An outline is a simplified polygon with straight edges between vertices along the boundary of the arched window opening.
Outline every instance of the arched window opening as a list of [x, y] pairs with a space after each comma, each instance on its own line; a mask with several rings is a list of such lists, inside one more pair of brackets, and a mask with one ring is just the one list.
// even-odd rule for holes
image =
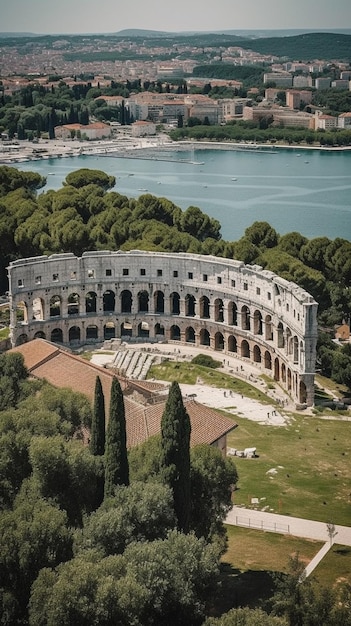
[[40, 321], [44, 320], [45, 318], [45, 305], [44, 301], [40, 298], [36, 298], [34, 299], [33, 300], [33, 319]]
[[180, 313], [180, 297], [178, 293], [177, 292], [173, 292], [170, 296], [170, 311], [171, 315], [179, 315]]
[[165, 333], [165, 329], [164, 326], [159, 323], [158, 322], [155, 326], [154, 330], [155, 334], [155, 337], [164, 337]]
[[191, 343], [195, 344], [195, 331], [193, 327], [188, 327], [185, 332], [185, 341]]
[[112, 290], [107, 290], [103, 295], [103, 311], [106, 312], [114, 312], [115, 308], [115, 294]]
[[86, 340], [97, 340], [98, 338], [98, 327], [95, 325], [91, 325], [86, 327]]
[[71, 326], [69, 330], [69, 342], [72, 343], [76, 343], [80, 342], [81, 332], [80, 333], [80, 328], [77, 326]]
[[97, 295], [95, 292], [87, 292], [85, 300], [86, 314], [94, 314], [96, 313], [96, 309]]
[[287, 386], [289, 391], [291, 390], [292, 384], [292, 378], [291, 371], [288, 367], [287, 374]]
[[148, 338], [149, 336], [149, 325], [148, 323], [143, 321], [144, 322], [139, 323], [138, 328], [138, 337]]
[[259, 363], [261, 363], [261, 348], [260, 350], [259, 346], [255, 345], [254, 347], [253, 354], [253, 358], [254, 362]]
[[147, 313], [149, 310], [149, 296], [148, 292], [144, 290], [138, 293], [138, 312], [143, 313]]
[[50, 337], [51, 342], [56, 343], [63, 343], [63, 333], [61, 329], [57, 328], [56, 328], [52, 330], [51, 335], [51, 339]]
[[210, 334], [208, 330], [204, 328], [202, 328], [199, 335], [200, 345], [209, 346], [210, 346]]
[[272, 362], [271, 353], [270, 355], [269, 351], [265, 351], [264, 360], [264, 367], [267, 369], [271, 370], [272, 368]]
[[57, 295], [55, 295], [50, 298], [49, 313], [50, 317], [60, 317], [61, 315], [61, 298]]
[[293, 360], [296, 365], [299, 361], [299, 342], [297, 336], [294, 336], [293, 341], [292, 339], [293, 347]]
[[286, 383], [286, 367], [284, 363], [283, 362], [281, 369], [281, 376], [282, 382]]
[[216, 299], [214, 303], [214, 309], [215, 321], [218, 322], [224, 322], [224, 309], [223, 300], [221, 299]]
[[277, 329], [277, 336], [278, 344], [278, 348], [283, 348], [285, 347], [284, 334], [283, 326], [281, 322], [279, 322]]
[[250, 329], [250, 311], [248, 307], [247, 306], [243, 306], [241, 310], [241, 326], [243, 330], [245, 330], [249, 331]]
[[170, 339], [173, 340], [180, 341], [181, 335], [179, 326], [173, 325], [170, 330]]
[[222, 333], [218, 332], [215, 335], [215, 350], [219, 350], [220, 351], [224, 350], [224, 337]]
[[274, 363], [274, 379], [277, 381], [281, 380], [280, 379], [280, 372], [279, 359], [277, 358], [275, 358]]
[[121, 324], [121, 338], [126, 337], [132, 337], [133, 333], [132, 325], [130, 322], [126, 321], [125, 322]]
[[39, 331], [35, 333], [34, 338], [35, 339], [46, 339], [46, 336], [44, 332], [43, 331]]
[[229, 325], [237, 326], [237, 316], [238, 318], [237, 306], [234, 302], [230, 301], [228, 307], [228, 321]]
[[123, 290], [121, 293], [121, 312], [124, 313], [131, 313], [132, 311], [132, 293], [128, 290]]
[[265, 318], [265, 340], [270, 341], [274, 340], [273, 339], [273, 330], [272, 319], [270, 315], [267, 315]]
[[22, 333], [24, 334], [19, 335], [16, 341], [16, 346], [18, 346], [28, 342], [28, 338], [27, 334]]
[[199, 303], [200, 313], [200, 317], [203, 319], [209, 319], [210, 317], [210, 301], [208, 297], [203, 295], [200, 299]]
[[195, 305], [196, 301], [194, 296], [190, 294], [187, 294], [185, 298], [185, 315], [188, 316], [194, 317], [195, 315]]
[[237, 342], [236, 338], [232, 335], [230, 335], [228, 339], [228, 351], [232, 352], [237, 353]]
[[[68, 300], [68, 315], [79, 315], [79, 296], [77, 293], [73, 293], [69, 295]], [[76, 327], [71, 327], [74, 328]]]
[[300, 381], [299, 388], [299, 401], [301, 404], [305, 404], [307, 401], [307, 390], [304, 381]]
[[257, 310], [255, 310], [254, 315], [254, 334], [258, 335], [262, 335], [263, 334], [263, 330], [262, 317], [261, 312]]
[[155, 313], [161, 314], [164, 313], [164, 293], [159, 290], [155, 292], [154, 297], [154, 305]]
[[245, 340], [244, 339], [241, 343], [241, 356], [244, 358], [250, 358], [250, 350], [248, 342]]

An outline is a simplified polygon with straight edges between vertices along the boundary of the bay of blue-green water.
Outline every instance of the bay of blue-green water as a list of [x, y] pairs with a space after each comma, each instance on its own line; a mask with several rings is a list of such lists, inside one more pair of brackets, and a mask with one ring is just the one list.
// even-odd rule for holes
[[156, 152], [150, 158], [129, 158], [99, 155], [50, 159], [18, 164], [19, 169], [36, 171], [48, 178], [45, 189], [59, 189], [68, 173], [80, 168], [99, 169], [116, 177], [115, 191], [130, 197], [137, 197], [144, 193], [167, 198], [183, 209], [193, 205], [220, 221], [222, 238], [233, 242], [242, 236], [246, 228], [256, 221], [267, 221], [280, 235], [296, 230], [308, 238], [326, 236], [331, 239], [338, 237], [351, 240], [351, 151], [333, 151], [282, 149], [267, 149], [260, 151], [205, 149], [192, 151]]

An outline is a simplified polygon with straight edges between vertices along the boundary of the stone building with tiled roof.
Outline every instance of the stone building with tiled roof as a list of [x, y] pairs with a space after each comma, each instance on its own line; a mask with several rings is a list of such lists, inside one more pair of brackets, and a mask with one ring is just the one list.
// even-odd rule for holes
[[[69, 388], [75, 391], [84, 393], [93, 403], [96, 377], [100, 377], [104, 395], [107, 415], [110, 401], [110, 393], [112, 381], [115, 375], [113, 371], [97, 366], [54, 345], [42, 339], [36, 339], [11, 349], [21, 353], [31, 376], [45, 380], [54, 386], [60, 388]], [[127, 438], [127, 447], [131, 448], [144, 442], [151, 436], [160, 433], [162, 415], [167, 397], [168, 388], [166, 384], [145, 381], [129, 380], [118, 376], [124, 396]], [[193, 399], [184, 398], [184, 402], [190, 418], [191, 426], [191, 446], [204, 443], [218, 447], [224, 456], [226, 453], [226, 435], [238, 426], [233, 420], [210, 408], [200, 404]], [[145, 398], [144, 403], [137, 400], [141, 395]]]

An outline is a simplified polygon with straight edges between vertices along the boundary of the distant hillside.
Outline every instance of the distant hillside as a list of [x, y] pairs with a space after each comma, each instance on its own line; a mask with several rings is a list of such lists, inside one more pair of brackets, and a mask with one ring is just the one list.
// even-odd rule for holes
[[241, 41], [240, 46], [246, 49], [251, 49], [262, 54], [267, 54], [279, 57], [284, 57], [295, 60], [308, 61], [316, 59], [351, 61], [351, 35], [340, 33], [328, 33], [307, 33], [299, 35], [287, 37], [276, 37], [257, 39], [253, 42], [252, 40]]

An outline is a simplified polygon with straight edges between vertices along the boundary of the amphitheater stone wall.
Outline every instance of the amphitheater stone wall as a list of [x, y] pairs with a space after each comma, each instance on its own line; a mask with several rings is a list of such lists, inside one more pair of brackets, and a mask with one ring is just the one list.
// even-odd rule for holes
[[39, 337], [70, 346], [101, 342], [106, 339], [119, 338], [125, 341], [169, 341], [190, 343], [251, 360], [266, 373], [281, 383], [297, 403], [311, 405], [313, 401], [317, 330], [317, 304], [309, 294], [299, 287], [256, 265], [246, 265], [239, 261], [196, 254], [147, 252], [135, 250], [127, 252], [96, 251], [84, 253], [80, 258], [70, 253], [24, 259], [12, 262], [8, 268], [10, 296], [11, 330], [11, 343], [15, 345]]

